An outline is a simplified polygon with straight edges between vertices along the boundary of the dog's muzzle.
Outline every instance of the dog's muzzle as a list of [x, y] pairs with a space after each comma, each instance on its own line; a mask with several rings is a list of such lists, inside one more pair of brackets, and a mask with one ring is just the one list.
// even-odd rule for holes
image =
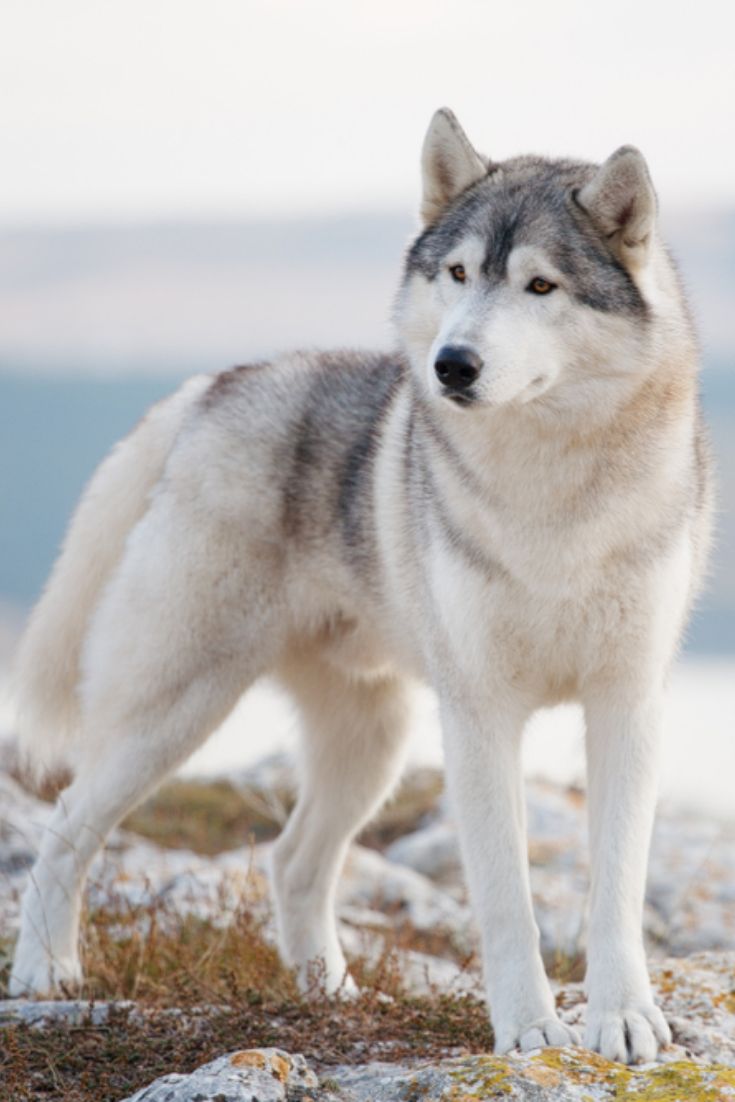
[[435, 362], [434, 368], [437, 377], [449, 397], [453, 395], [469, 397], [468, 390], [477, 379], [483, 366], [483, 362], [479, 355], [470, 349], [461, 347], [445, 346], [440, 349]]

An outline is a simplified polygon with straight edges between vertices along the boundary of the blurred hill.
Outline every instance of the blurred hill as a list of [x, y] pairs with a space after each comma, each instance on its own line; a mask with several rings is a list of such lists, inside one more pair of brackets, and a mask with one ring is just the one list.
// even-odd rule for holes
[[[391, 340], [389, 317], [403, 250], [416, 226], [409, 214], [396, 214], [249, 223], [88, 226], [76, 228], [0, 230], [0, 620], [8, 619], [2, 608], [23, 608], [37, 595], [50, 566], [72, 506], [95, 464], [151, 403], [192, 372], [216, 370], [294, 346], [389, 345]], [[720, 468], [722, 516], [714, 579], [690, 635], [690, 648], [703, 652], [735, 652], [735, 338], [731, 290], [735, 264], [735, 211], [674, 213], [668, 220], [667, 234], [682, 268], [700, 328], [705, 364], [703, 390]]]

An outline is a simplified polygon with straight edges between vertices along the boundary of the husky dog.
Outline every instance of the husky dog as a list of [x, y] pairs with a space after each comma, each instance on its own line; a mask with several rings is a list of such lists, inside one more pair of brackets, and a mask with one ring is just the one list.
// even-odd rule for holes
[[586, 714], [592, 874], [588, 937], [586, 1045], [613, 1060], [651, 1061], [671, 1034], [650, 990], [641, 932], [647, 855], [653, 822], [663, 686], [706, 560], [711, 493], [707, 448], [698, 413], [695, 340], [677, 275], [658, 234], [655, 195], [642, 155], [622, 147], [602, 165], [524, 156], [497, 163], [478, 155], [449, 110], [432, 119], [423, 150], [423, 230], [408, 251], [396, 309], [399, 346], [395, 354], [297, 354], [192, 380], [154, 409], [97, 470], [78, 508], [50, 582], [31, 619], [18, 659], [24, 747], [41, 769], [66, 760], [76, 778], [59, 800], [27, 889], [11, 978], [12, 993], [45, 992], [79, 980], [79, 898], [88, 867], [111, 827], [197, 748], [259, 676], [274, 673], [297, 699], [304, 719], [303, 777], [298, 804], [273, 852], [273, 878], [282, 955], [302, 975], [319, 959], [331, 990], [350, 987], [333, 913], [335, 886], [348, 844], [394, 786], [404, 758], [410, 682], [427, 680], [439, 694], [448, 783], [482, 942], [487, 992], [498, 1052], [578, 1042], [574, 1030], [559, 1020], [541, 959], [528, 879], [520, 753], [523, 728], [534, 709], [575, 698]]

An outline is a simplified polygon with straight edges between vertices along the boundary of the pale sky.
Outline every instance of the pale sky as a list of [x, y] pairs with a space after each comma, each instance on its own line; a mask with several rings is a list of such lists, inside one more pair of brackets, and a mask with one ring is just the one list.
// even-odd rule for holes
[[622, 143], [635, 143], [646, 154], [662, 201], [676, 207], [735, 204], [735, 145], [731, 113], [735, 90], [732, 6], [712, 0], [609, 0], [506, 0], [362, 0], [1, 0], [0, 19], [0, 225], [116, 218], [239, 217], [415, 206], [418, 197], [418, 152], [429, 117], [440, 104], [451, 105], [480, 150], [498, 158], [529, 151], [601, 160]]

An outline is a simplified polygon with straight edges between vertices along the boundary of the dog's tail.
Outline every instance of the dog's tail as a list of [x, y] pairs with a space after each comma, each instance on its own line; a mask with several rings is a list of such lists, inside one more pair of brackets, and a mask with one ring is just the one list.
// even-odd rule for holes
[[209, 376], [193, 377], [173, 395], [154, 406], [130, 434], [116, 445], [94, 473], [71, 519], [60, 554], [43, 593], [31, 615], [17, 655], [14, 671], [14, 695], [16, 704], [20, 755], [23, 767], [38, 779], [48, 773], [71, 766], [75, 735], [79, 728], [78, 690], [81, 653], [90, 618], [105, 587], [121, 557], [128, 534], [147, 510], [151, 491], [161, 477], [169, 453], [188, 410], [212, 380]]

